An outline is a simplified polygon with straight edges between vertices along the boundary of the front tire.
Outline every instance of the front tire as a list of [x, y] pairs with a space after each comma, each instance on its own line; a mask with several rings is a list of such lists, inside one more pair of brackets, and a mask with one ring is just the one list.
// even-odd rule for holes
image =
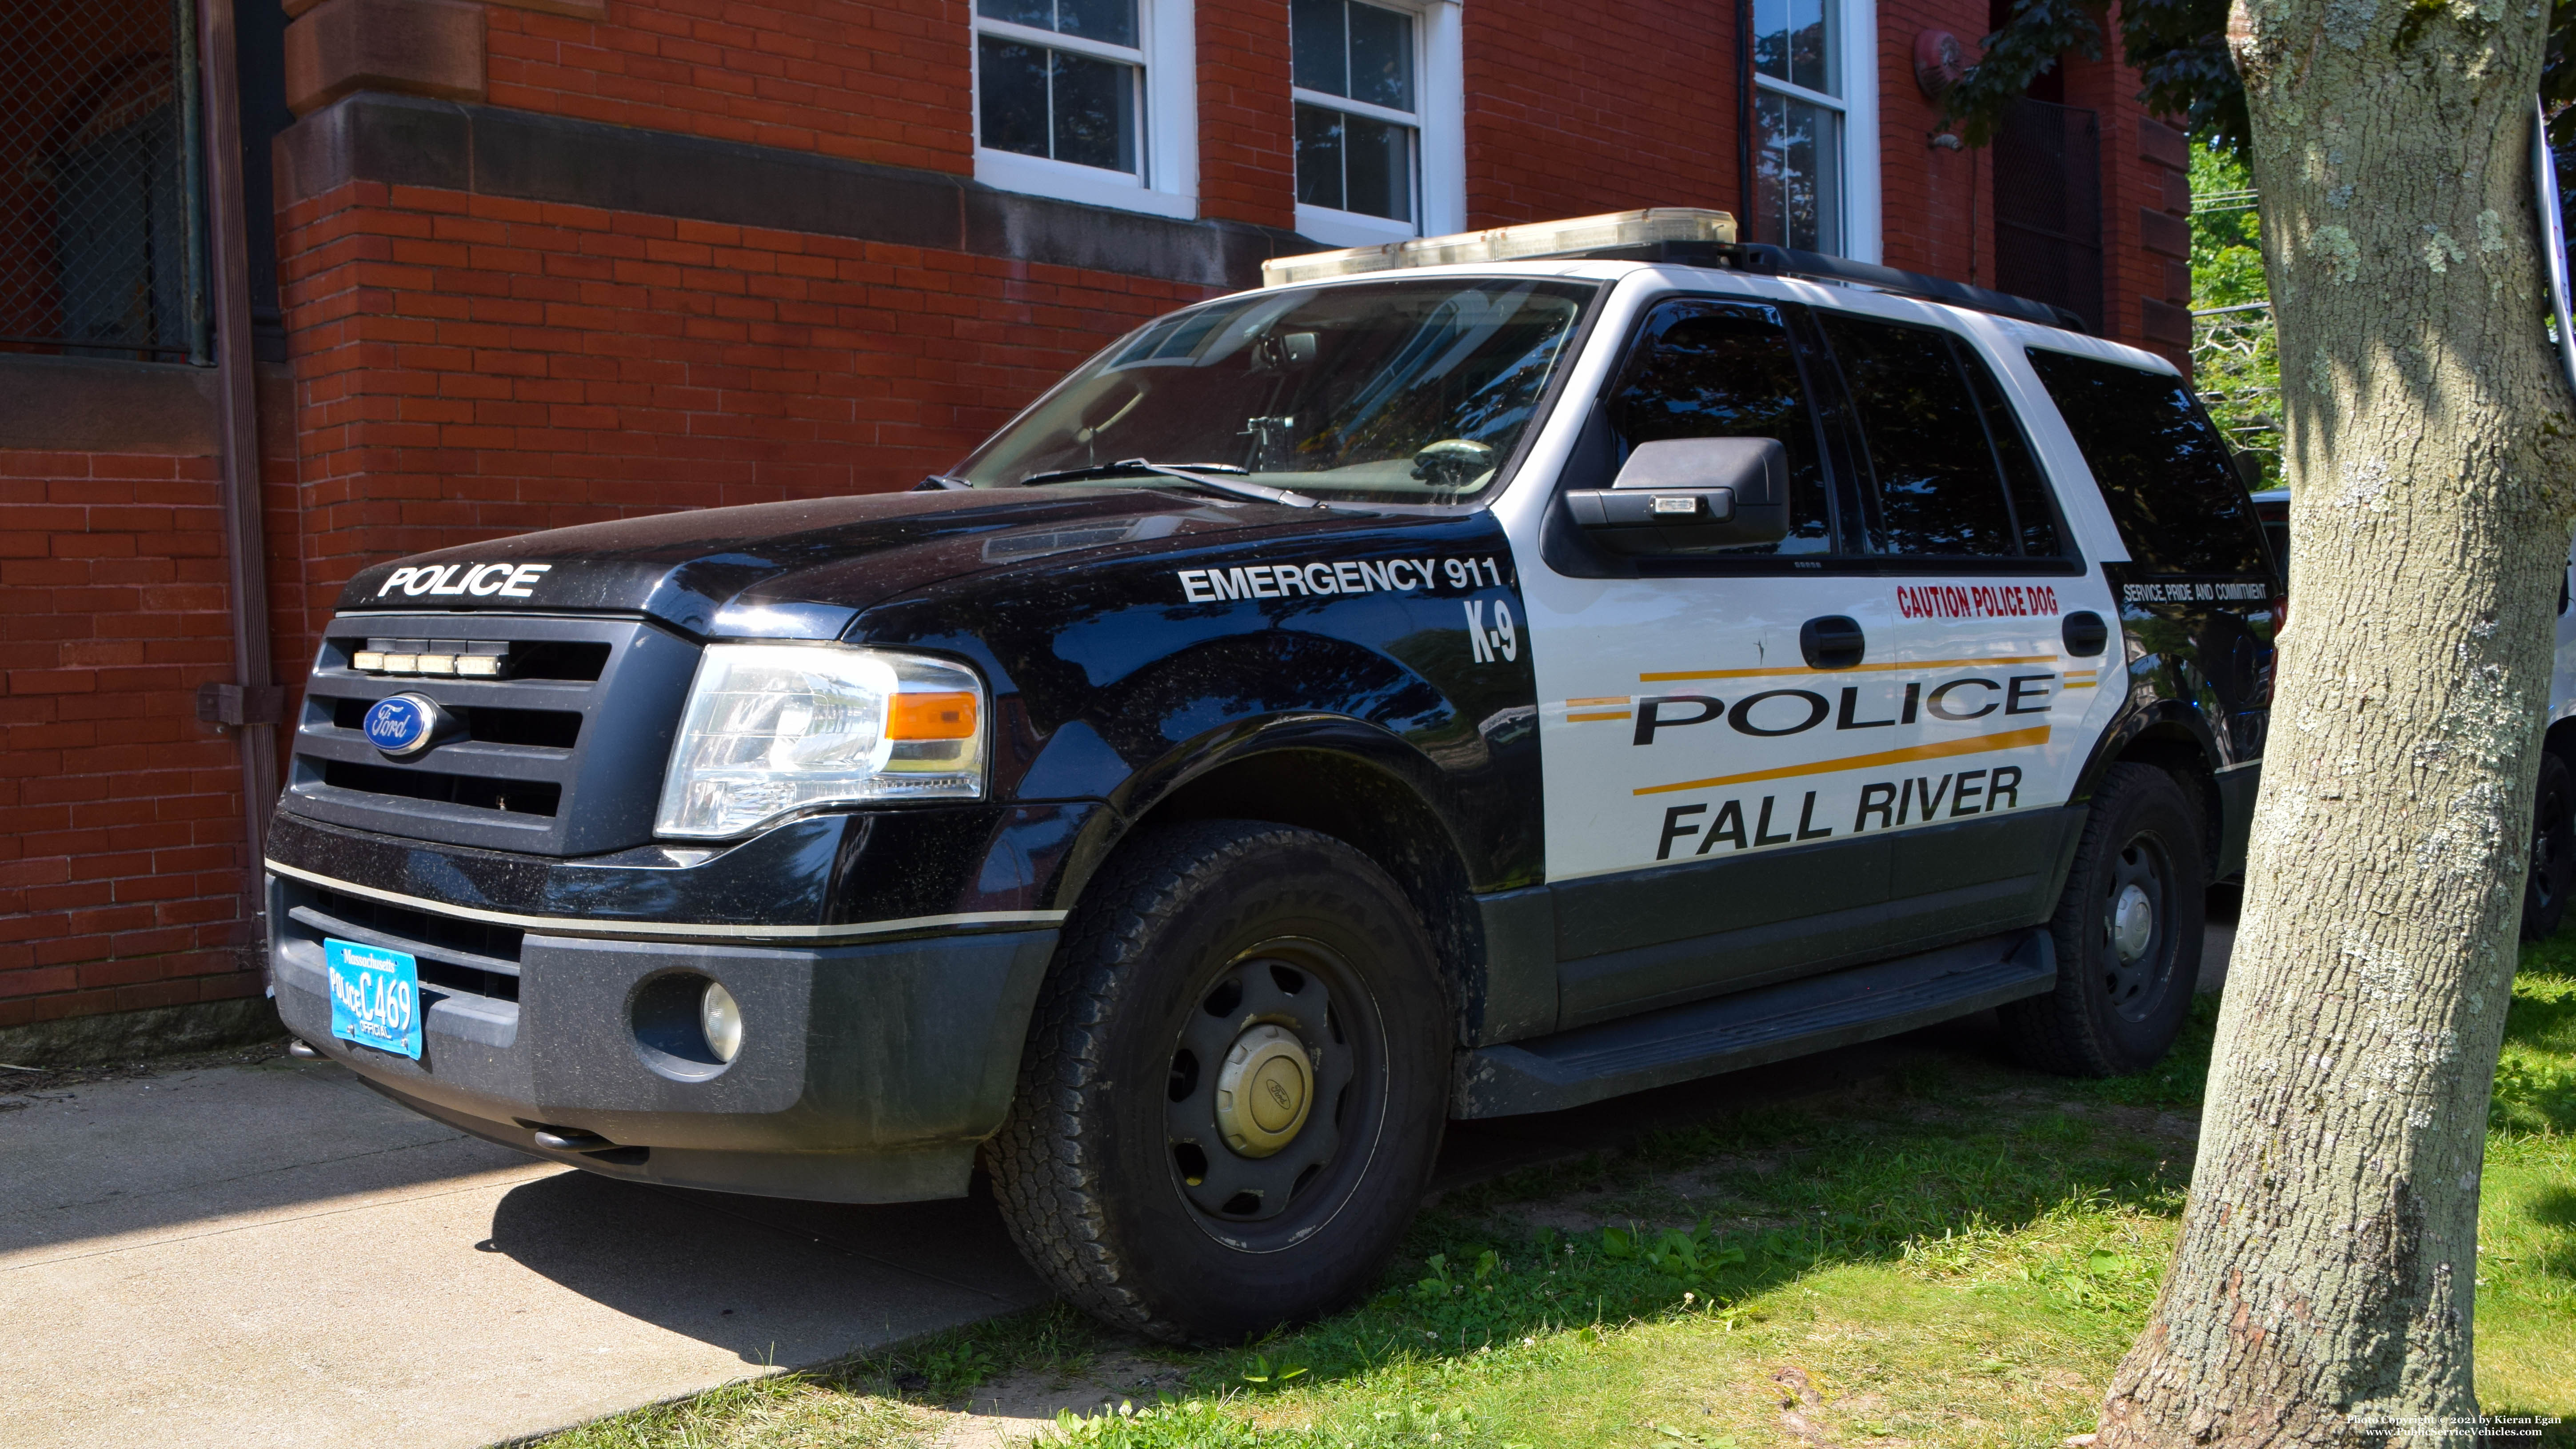
[[2566, 912], [2571, 888], [2576, 888], [2576, 775], [2556, 753], [2544, 749], [2537, 781], [2530, 863], [2521, 923], [2521, 938], [2529, 943], [2544, 940], [2556, 932]]
[[2114, 764], [2096, 793], [2058, 910], [2050, 923], [2060, 974], [2052, 993], [2007, 1004], [1998, 1013], [2017, 1054], [2031, 1066], [2067, 1075], [2109, 1077], [2143, 1071], [2160, 1060], [2178, 1035], [2196, 988], [2204, 939], [2207, 878], [2202, 817], [2193, 793], [2167, 771], [2142, 763]]
[[1345, 844], [1309, 830], [1252, 822], [1212, 821], [1158, 830], [1125, 846], [1086, 890], [1037, 1008], [1013, 1109], [987, 1151], [997, 1202], [1027, 1260], [1074, 1304], [1113, 1324], [1171, 1341], [1227, 1342], [1336, 1310], [1374, 1285], [1426, 1190], [1445, 1121], [1451, 1040], [1435, 953], [1409, 901], [1379, 867]]

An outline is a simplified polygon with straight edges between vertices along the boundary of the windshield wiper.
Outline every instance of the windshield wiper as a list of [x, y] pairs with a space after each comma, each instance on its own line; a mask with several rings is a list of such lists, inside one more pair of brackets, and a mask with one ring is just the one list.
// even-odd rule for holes
[[1300, 493], [1218, 475], [1227, 474], [1243, 475], [1250, 471], [1236, 465], [1215, 463], [1161, 464], [1138, 458], [1107, 464], [1033, 474], [1019, 481], [1023, 486], [1143, 473], [1179, 479], [1216, 493], [1243, 499], [1303, 508], [1325, 508], [1333, 505]]

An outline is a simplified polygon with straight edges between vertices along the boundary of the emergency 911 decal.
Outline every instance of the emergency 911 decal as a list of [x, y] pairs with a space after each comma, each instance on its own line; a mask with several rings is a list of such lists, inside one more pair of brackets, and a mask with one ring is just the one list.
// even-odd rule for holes
[[1500, 561], [1490, 555], [1478, 557], [1424, 558], [1245, 565], [1178, 570], [1174, 574], [1186, 603], [1388, 592], [1469, 593], [1479, 589], [1504, 587], [1505, 572]]

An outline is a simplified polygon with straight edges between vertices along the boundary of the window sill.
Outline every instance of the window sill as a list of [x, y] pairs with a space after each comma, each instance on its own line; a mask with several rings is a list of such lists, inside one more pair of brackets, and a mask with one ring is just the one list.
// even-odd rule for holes
[[1300, 203], [1295, 210], [1296, 229], [1301, 235], [1336, 248], [1371, 247], [1417, 239], [1422, 234], [1416, 225]]
[[975, 179], [995, 189], [1184, 220], [1195, 220], [1198, 215], [1197, 198], [1151, 189], [1127, 174], [1040, 158], [979, 148], [975, 154]]

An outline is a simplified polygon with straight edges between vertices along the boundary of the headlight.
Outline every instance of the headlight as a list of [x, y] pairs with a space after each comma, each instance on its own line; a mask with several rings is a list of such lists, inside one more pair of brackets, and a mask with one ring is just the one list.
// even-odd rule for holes
[[733, 837], [783, 815], [823, 805], [894, 800], [981, 798], [984, 788], [986, 711], [982, 683], [971, 670], [948, 661], [837, 645], [714, 644], [703, 652], [666, 776], [655, 827], [659, 835], [707, 838]]

